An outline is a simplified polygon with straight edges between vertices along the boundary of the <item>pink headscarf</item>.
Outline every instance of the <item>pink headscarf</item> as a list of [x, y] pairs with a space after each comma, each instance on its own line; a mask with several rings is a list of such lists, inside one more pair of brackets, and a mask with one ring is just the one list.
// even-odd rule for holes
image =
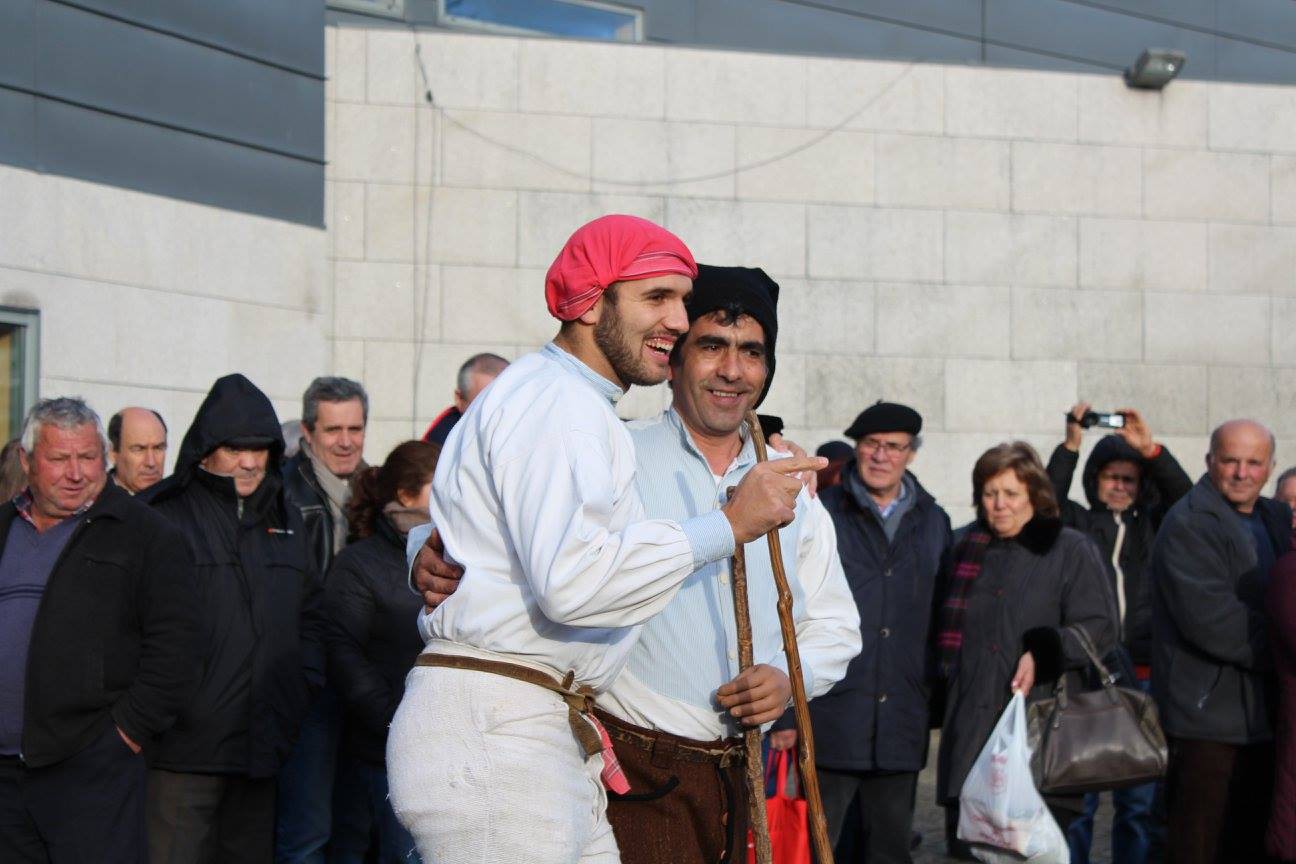
[[681, 240], [669, 231], [647, 220], [627, 215], [607, 215], [594, 220], [576, 230], [555, 259], [546, 276], [546, 298], [550, 314], [562, 321], [574, 320], [591, 308], [609, 285], [615, 282], [671, 274], [697, 278], [697, 267], [691, 252]]

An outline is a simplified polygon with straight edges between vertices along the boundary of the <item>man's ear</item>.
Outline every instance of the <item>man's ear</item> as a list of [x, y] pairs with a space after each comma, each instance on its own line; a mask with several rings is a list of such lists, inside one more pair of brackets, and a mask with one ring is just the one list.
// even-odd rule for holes
[[584, 324], [591, 326], [597, 325], [599, 321], [605, 300], [605, 295], [601, 294], [595, 303], [575, 320], [579, 321]]

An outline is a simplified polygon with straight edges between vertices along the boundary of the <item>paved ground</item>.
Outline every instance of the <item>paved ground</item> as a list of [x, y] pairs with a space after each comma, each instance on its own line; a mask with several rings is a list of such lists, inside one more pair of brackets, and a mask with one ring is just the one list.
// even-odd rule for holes
[[[955, 860], [945, 856], [944, 831], [944, 810], [935, 804], [935, 755], [938, 749], [939, 732], [933, 734], [928, 767], [920, 776], [915, 819], [915, 830], [923, 834], [923, 843], [914, 856], [915, 864], [944, 864]], [[1111, 812], [1109, 796], [1105, 796], [1097, 814], [1095, 829], [1096, 834], [1090, 864], [1110, 864], [1110, 832]], [[837, 862], [837, 864], [853, 864], [853, 862]]]

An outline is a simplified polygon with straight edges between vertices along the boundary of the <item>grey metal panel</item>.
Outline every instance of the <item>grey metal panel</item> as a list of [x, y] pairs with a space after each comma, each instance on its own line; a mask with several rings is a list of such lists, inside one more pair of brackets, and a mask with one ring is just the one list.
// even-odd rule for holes
[[43, 94], [139, 118], [277, 150], [307, 159], [323, 159], [323, 82], [127, 24], [64, 5], [45, 2], [36, 7], [40, 47], [37, 60], [38, 90]]
[[1116, 75], [1116, 71], [1107, 66], [1065, 59], [1045, 54], [995, 45], [987, 45], [985, 63], [991, 66], [1000, 66], [1039, 70], [1109, 74]]
[[29, 88], [33, 86], [35, 70], [34, 39], [35, 0], [4, 0], [0, 5], [0, 83]]
[[[1216, 77], [1222, 80], [1291, 84], [1296, 83], [1296, 52], [1274, 49], [1222, 37], [1216, 39]], [[1191, 71], [1191, 62], [1185, 68], [1185, 75]]]
[[1223, 33], [1234, 34], [1284, 46], [1296, 47], [1296, 3], [1291, 0], [1218, 0], [1216, 29]]
[[78, 178], [316, 226], [323, 226], [323, 167], [316, 164], [130, 120], [45, 99], [37, 99], [36, 120], [40, 134], [39, 169]]
[[[981, 0], [816, 0], [817, 6], [832, 7], [846, 12], [888, 19], [893, 22], [909, 23], [924, 29], [935, 29], [978, 38], [981, 30]], [[786, 0], [779, 0], [789, 5], [799, 5]]]
[[318, 76], [324, 75], [323, 36], [324, 0], [159, 0], [68, 0], [74, 4], [95, 9], [152, 27], [209, 43]]
[[0, 163], [26, 168], [34, 168], [36, 163], [35, 98], [26, 93], [0, 88]]
[[913, 59], [952, 62], [974, 62], [980, 58], [980, 43], [974, 39], [944, 35], [911, 27], [824, 12], [775, 0], [698, 0], [697, 21], [698, 41], [703, 44], [774, 51]]
[[1184, 74], [1194, 77], [1210, 77], [1214, 71], [1214, 40], [1212, 36], [1196, 31], [1060, 0], [987, 0], [986, 40], [1007, 46], [1053, 54], [1079, 61], [1123, 68], [1133, 62], [1145, 48], [1154, 47], [1182, 49], [1188, 56]]
[[1154, 18], [1169, 22], [1176, 22], [1199, 28], [1214, 29], [1216, 21], [1216, 0], [1069, 0], [1077, 4], [1093, 7], [1102, 7], [1115, 12]]
[[695, 0], [639, 0], [638, 5], [644, 12], [645, 41], [652, 41], [689, 44], [697, 41], [695, 14], [696, 4]]

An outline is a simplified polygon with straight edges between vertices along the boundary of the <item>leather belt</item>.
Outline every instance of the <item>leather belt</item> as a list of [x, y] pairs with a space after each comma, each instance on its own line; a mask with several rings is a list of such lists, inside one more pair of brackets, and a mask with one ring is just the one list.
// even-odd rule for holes
[[488, 673], [520, 681], [544, 688], [559, 695], [567, 705], [569, 725], [587, 758], [602, 751], [603, 747], [598, 731], [586, 717], [592, 718], [595, 701], [593, 689], [583, 685], [575, 685], [575, 673], [571, 671], [560, 681], [545, 673], [529, 667], [511, 663], [458, 655], [432, 654], [420, 654], [415, 661], [416, 666], [447, 668]]
[[652, 754], [654, 764], [664, 768], [671, 761], [682, 761], [717, 765], [722, 768], [741, 763], [745, 757], [745, 748], [742, 740], [736, 738], [699, 741], [632, 725], [603, 711], [597, 711], [596, 715], [602, 722], [612, 740]]

